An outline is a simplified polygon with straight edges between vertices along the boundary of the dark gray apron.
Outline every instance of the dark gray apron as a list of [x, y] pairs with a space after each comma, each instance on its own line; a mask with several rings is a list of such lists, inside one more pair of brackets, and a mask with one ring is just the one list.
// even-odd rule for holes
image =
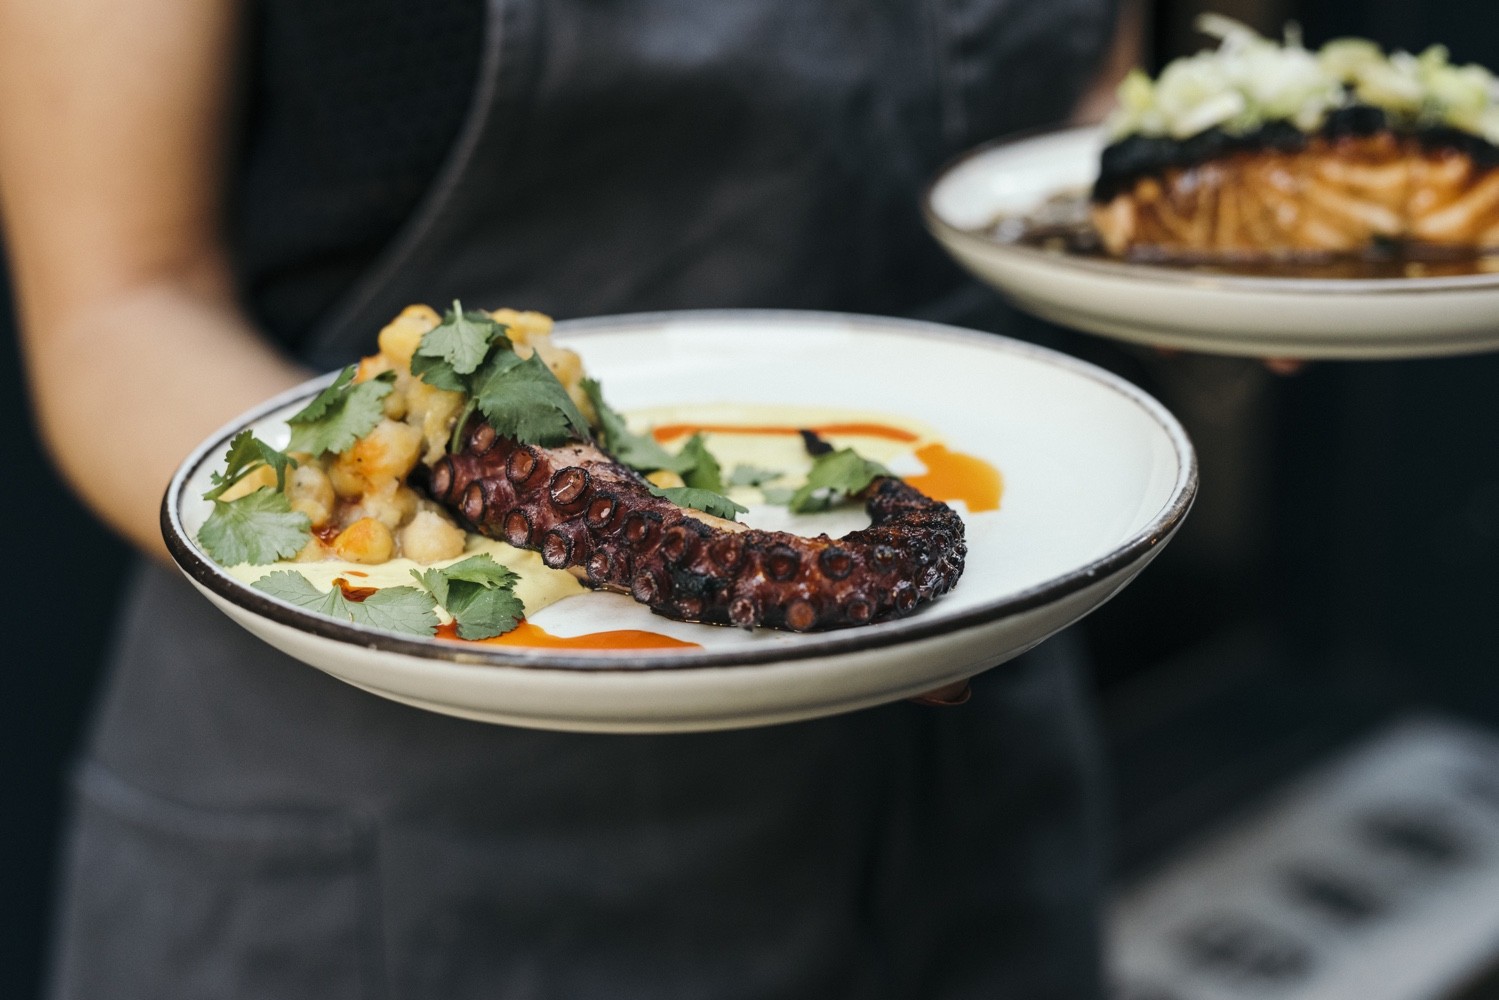
[[[1085, 700], [1066, 636], [978, 680], [970, 703], [950, 710], [898, 704], [813, 722], [740, 732], [624, 737], [543, 733], [468, 722], [400, 706], [345, 685], [260, 645], [164, 570], [144, 568], [135, 584], [90, 745], [79, 769], [53, 987], [66, 998], [639, 997], [1090, 997], [1098, 990], [1095, 912], [1100, 856]], [[374, 330], [409, 301], [537, 308], [568, 316], [675, 307], [788, 306], [935, 315], [972, 300], [915, 218], [917, 187], [946, 156], [985, 137], [1063, 114], [1106, 33], [1106, 13], [1097, 1], [892, 3], [741, 0], [731, 3], [492, 0], [478, 85], [463, 134], [418, 212], [304, 346], [313, 363], [328, 367], [370, 347]]]

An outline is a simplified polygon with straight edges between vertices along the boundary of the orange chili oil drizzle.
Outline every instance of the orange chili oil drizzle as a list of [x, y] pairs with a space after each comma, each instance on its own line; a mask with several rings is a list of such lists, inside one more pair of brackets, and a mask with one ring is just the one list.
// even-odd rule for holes
[[[333, 582], [341, 591], [346, 600], [357, 603], [362, 602], [376, 593], [379, 588], [371, 587], [356, 587], [343, 577], [337, 577]], [[352, 575], [367, 576], [367, 574], [357, 573], [349, 573]]]
[[436, 636], [440, 639], [461, 642], [516, 647], [582, 650], [613, 650], [703, 648], [699, 644], [644, 630], [617, 630], [588, 633], [572, 637], [556, 636], [524, 620], [514, 630], [501, 635], [479, 640], [466, 640], [458, 636], [456, 623], [449, 622], [438, 626]]
[[[905, 477], [905, 482], [929, 496], [944, 502], [963, 501], [969, 511], [975, 513], [998, 509], [1003, 491], [1003, 475], [992, 465], [979, 457], [953, 451], [943, 444], [933, 442], [916, 449], [915, 455], [926, 467], [926, 473]], [[667, 424], [654, 428], [652, 434], [659, 443], [693, 433], [799, 435], [804, 428], [820, 436], [855, 436], [874, 437], [903, 442], [914, 442], [920, 439], [919, 435], [903, 428], [878, 423], [862, 422], [858, 423], [830, 423], [807, 428], [780, 425], [720, 424]]]

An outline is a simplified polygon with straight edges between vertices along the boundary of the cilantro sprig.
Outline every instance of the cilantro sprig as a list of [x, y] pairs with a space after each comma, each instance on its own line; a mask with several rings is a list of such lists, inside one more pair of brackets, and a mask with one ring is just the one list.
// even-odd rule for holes
[[561, 383], [537, 353], [521, 360], [507, 334], [508, 327], [481, 311], [465, 311], [456, 299], [441, 324], [424, 334], [411, 360], [411, 372], [433, 387], [465, 394], [469, 400], [455, 423], [450, 450], [457, 450], [464, 425], [475, 411], [481, 413], [498, 434], [529, 444], [551, 446], [576, 438], [588, 439], [592, 429]]
[[440, 623], [436, 610], [443, 609], [455, 620], [458, 635], [466, 640], [487, 638], [513, 630], [523, 618], [524, 607], [513, 591], [519, 575], [497, 563], [485, 553], [446, 567], [411, 571], [419, 586], [382, 587], [360, 600], [349, 599], [337, 583], [324, 592], [298, 572], [286, 570], [269, 573], [252, 584], [256, 589], [315, 613], [357, 624], [405, 634], [432, 636]]
[[357, 366], [351, 365], [341, 371], [338, 376], [302, 409], [286, 420], [292, 431], [288, 451], [309, 453], [316, 456], [329, 452], [337, 453], [348, 449], [354, 442], [372, 431], [383, 417], [383, 401], [393, 388], [395, 376], [392, 371], [355, 385], [353, 381]]
[[306, 514], [292, 510], [285, 494], [265, 486], [230, 502], [213, 499], [214, 508], [198, 532], [198, 539], [210, 556], [222, 565], [231, 566], [243, 563], [263, 565], [296, 555], [310, 540], [310, 521]]
[[684, 468], [678, 470], [687, 487], [722, 494], [726, 488], [719, 463], [709, 451], [702, 434], [693, 434], [684, 445], [678, 456]]
[[328, 592], [320, 590], [304, 576], [290, 569], [269, 573], [251, 585], [256, 589], [310, 611], [356, 624], [407, 634], [430, 635], [435, 633], [438, 623], [433, 597], [417, 588], [407, 586], [380, 588], [363, 600], [349, 600], [336, 583]]
[[[293, 511], [284, 492], [286, 469], [297, 465], [294, 459], [244, 430], [232, 439], [225, 457], [225, 472], [210, 474], [211, 487], [202, 497], [212, 502], [214, 508], [198, 532], [198, 540], [211, 557], [223, 565], [266, 564], [298, 554], [310, 538], [310, 521], [305, 514]], [[276, 488], [266, 486], [230, 501], [221, 499], [224, 493], [260, 468], [269, 466], [276, 474]]]
[[727, 485], [731, 487], [746, 487], [759, 488], [781, 477], [784, 473], [779, 470], [770, 469], [744, 464], [735, 466], [728, 478]]
[[[346, 367], [302, 409], [288, 419], [291, 437], [287, 450], [276, 449], [246, 429], [233, 437], [226, 453], [224, 472], [210, 474], [211, 488], [201, 496], [213, 503], [213, 509], [198, 533], [198, 541], [213, 559], [223, 565], [266, 564], [296, 555], [310, 540], [311, 521], [305, 514], [293, 511], [285, 491], [287, 469], [298, 466], [292, 452], [320, 453], [343, 451], [372, 430], [383, 417], [383, 398], [393, 389], [393, 373], [355, 384], [355, 365]], [[275, 488], [264, 487], [229, 501], [221, 499], [229, 489], [264, 466], [273, 469], [276, 479]]]
[[667, 451], [649, 435], [642, 435], [631, 431], [623, 417], [604, 400], [600, 383], [592, 378], [584, 378], [581, 384], [599, 419], [599, 439], [604, 448], [620, 463], [639, 472], [667, 470], [682, 474], [688, 469], [692, 458], [682, 458]]
[[523, 604], [513, 591], [520, 577], [513, 571], [497, 563], [488, 554], [479, 554], [444, 568], [411, 572], [418, 581], [455, 620], [459, 637], [466, 639], [482, 639], [509, 632], [518, 625], [524, 614]]
[[263, 465], [270, 465], [276, 473], [278, 491], [284, 488], [285, 470], [298, 464], [290, 456], [256, 437], [251, 430], [246, 429], [233, 436], [225, 456], [225, 471], [221, 473], [215, 472], [210, 474], [211, 489], [202, 495], [205, 500], [216, 500], [230, 488]]
[[881, 464], [862, 458], [850, 447], [817, 455], [804, 484], [793, 493], [788, 504], [792, 512], [807, 513], [826, 510], [862, 491], [877, 477], [893, 475]]
[[674, 487], [662, 488], [647, 484], [651, 494], [666, 499], [680, 507], [700, 510], [711, 515], [733, 521], [739, 513], [747, 512], [747, 508], [714, 491], [690, 487]]

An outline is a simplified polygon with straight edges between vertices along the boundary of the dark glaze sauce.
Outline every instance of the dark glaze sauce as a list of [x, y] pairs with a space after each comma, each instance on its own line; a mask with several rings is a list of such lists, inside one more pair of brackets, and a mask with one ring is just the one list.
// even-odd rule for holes
[[1059, 192], [1027, 216], [1003, 215], [978, 231], [982, 236], [1003, 244], [1023, 246], [1061, 255], [1152, 265], [1203, 273], [1274, 278], [1323, 279], [1376, 279], [1467, 276], [1499, 273], [1499, 251], [1480, 254], [1434, 247], [1390, 244], [1377, 246], [1360, 256], [1305, 256], [1294, 259], [1253, 258], [1211, 261], [1138, 253], [1117, 258], [1105, 252], [1089, 217], [1089, 196], [1085, 190]]

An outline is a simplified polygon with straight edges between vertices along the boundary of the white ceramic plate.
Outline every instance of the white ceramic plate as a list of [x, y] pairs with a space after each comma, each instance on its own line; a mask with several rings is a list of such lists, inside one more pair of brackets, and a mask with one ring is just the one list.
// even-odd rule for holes
[[[1170, 413], [1136, 387], [1072, 358], [998, 337], [929, 324], [831, 314], [704, 311], [559, 323], [557, 341], [576, 347], [619, 409], [731, 402], [848, 407], [906, 416], [934, 426], [951, 448], [984, 458], [1002, 471], [1006, 487], [999, 511], [965, 515], [969, 548], [966, 571], [953, 592], [907, 619], [808, 635], [671, 622], [618, 595], [587, 593], [541, 610], [530, 620], [559, 636], [614, 629], [646, 629], [701, 643], [702, 649], [589, 653], [460, 644], [387, 633], [336, 621], [270, 598], [224, 573], [192, 541], [210, 508], [200, 497], [234, 433], [248, 426], [273, 443], [285, 443], [285, 420], [327, 381], [321, 378], [257, 408], [204, 442], [181, 466], [164, 497], [162, 521], [167, 544], [191, 582], [226, 614], [276, 648], [371, 692], [435, 711], [522, 726], [597, 731], [674, 731], [761, 725], [831, 714], [912, 696], [1003, 663], [1087, 614], [1131, 580], [1176, 532], [1196, 493], [1196, 463], [1187, 437]], [[824, 530], [813, 514], [801, 530]]]
[[1499, 274], [1371, 279], [1304, 279], [1213, 274], [1183, 268], [1119, 262], [1005, 243], [983, 232], [997, 216], [1025, 214], [1054, 194], [1091, 186], [1104, 138], [1095, 128], [1078, 128], [983, 146], [944, 168], [928, 190], [922, 204], [929, 229], [958, 261], [1027, 311], [1067, 326], [1134, 342], [1228, 355], [1305, 358], [1392, 358], [1457, 354], [1499, 349]]

